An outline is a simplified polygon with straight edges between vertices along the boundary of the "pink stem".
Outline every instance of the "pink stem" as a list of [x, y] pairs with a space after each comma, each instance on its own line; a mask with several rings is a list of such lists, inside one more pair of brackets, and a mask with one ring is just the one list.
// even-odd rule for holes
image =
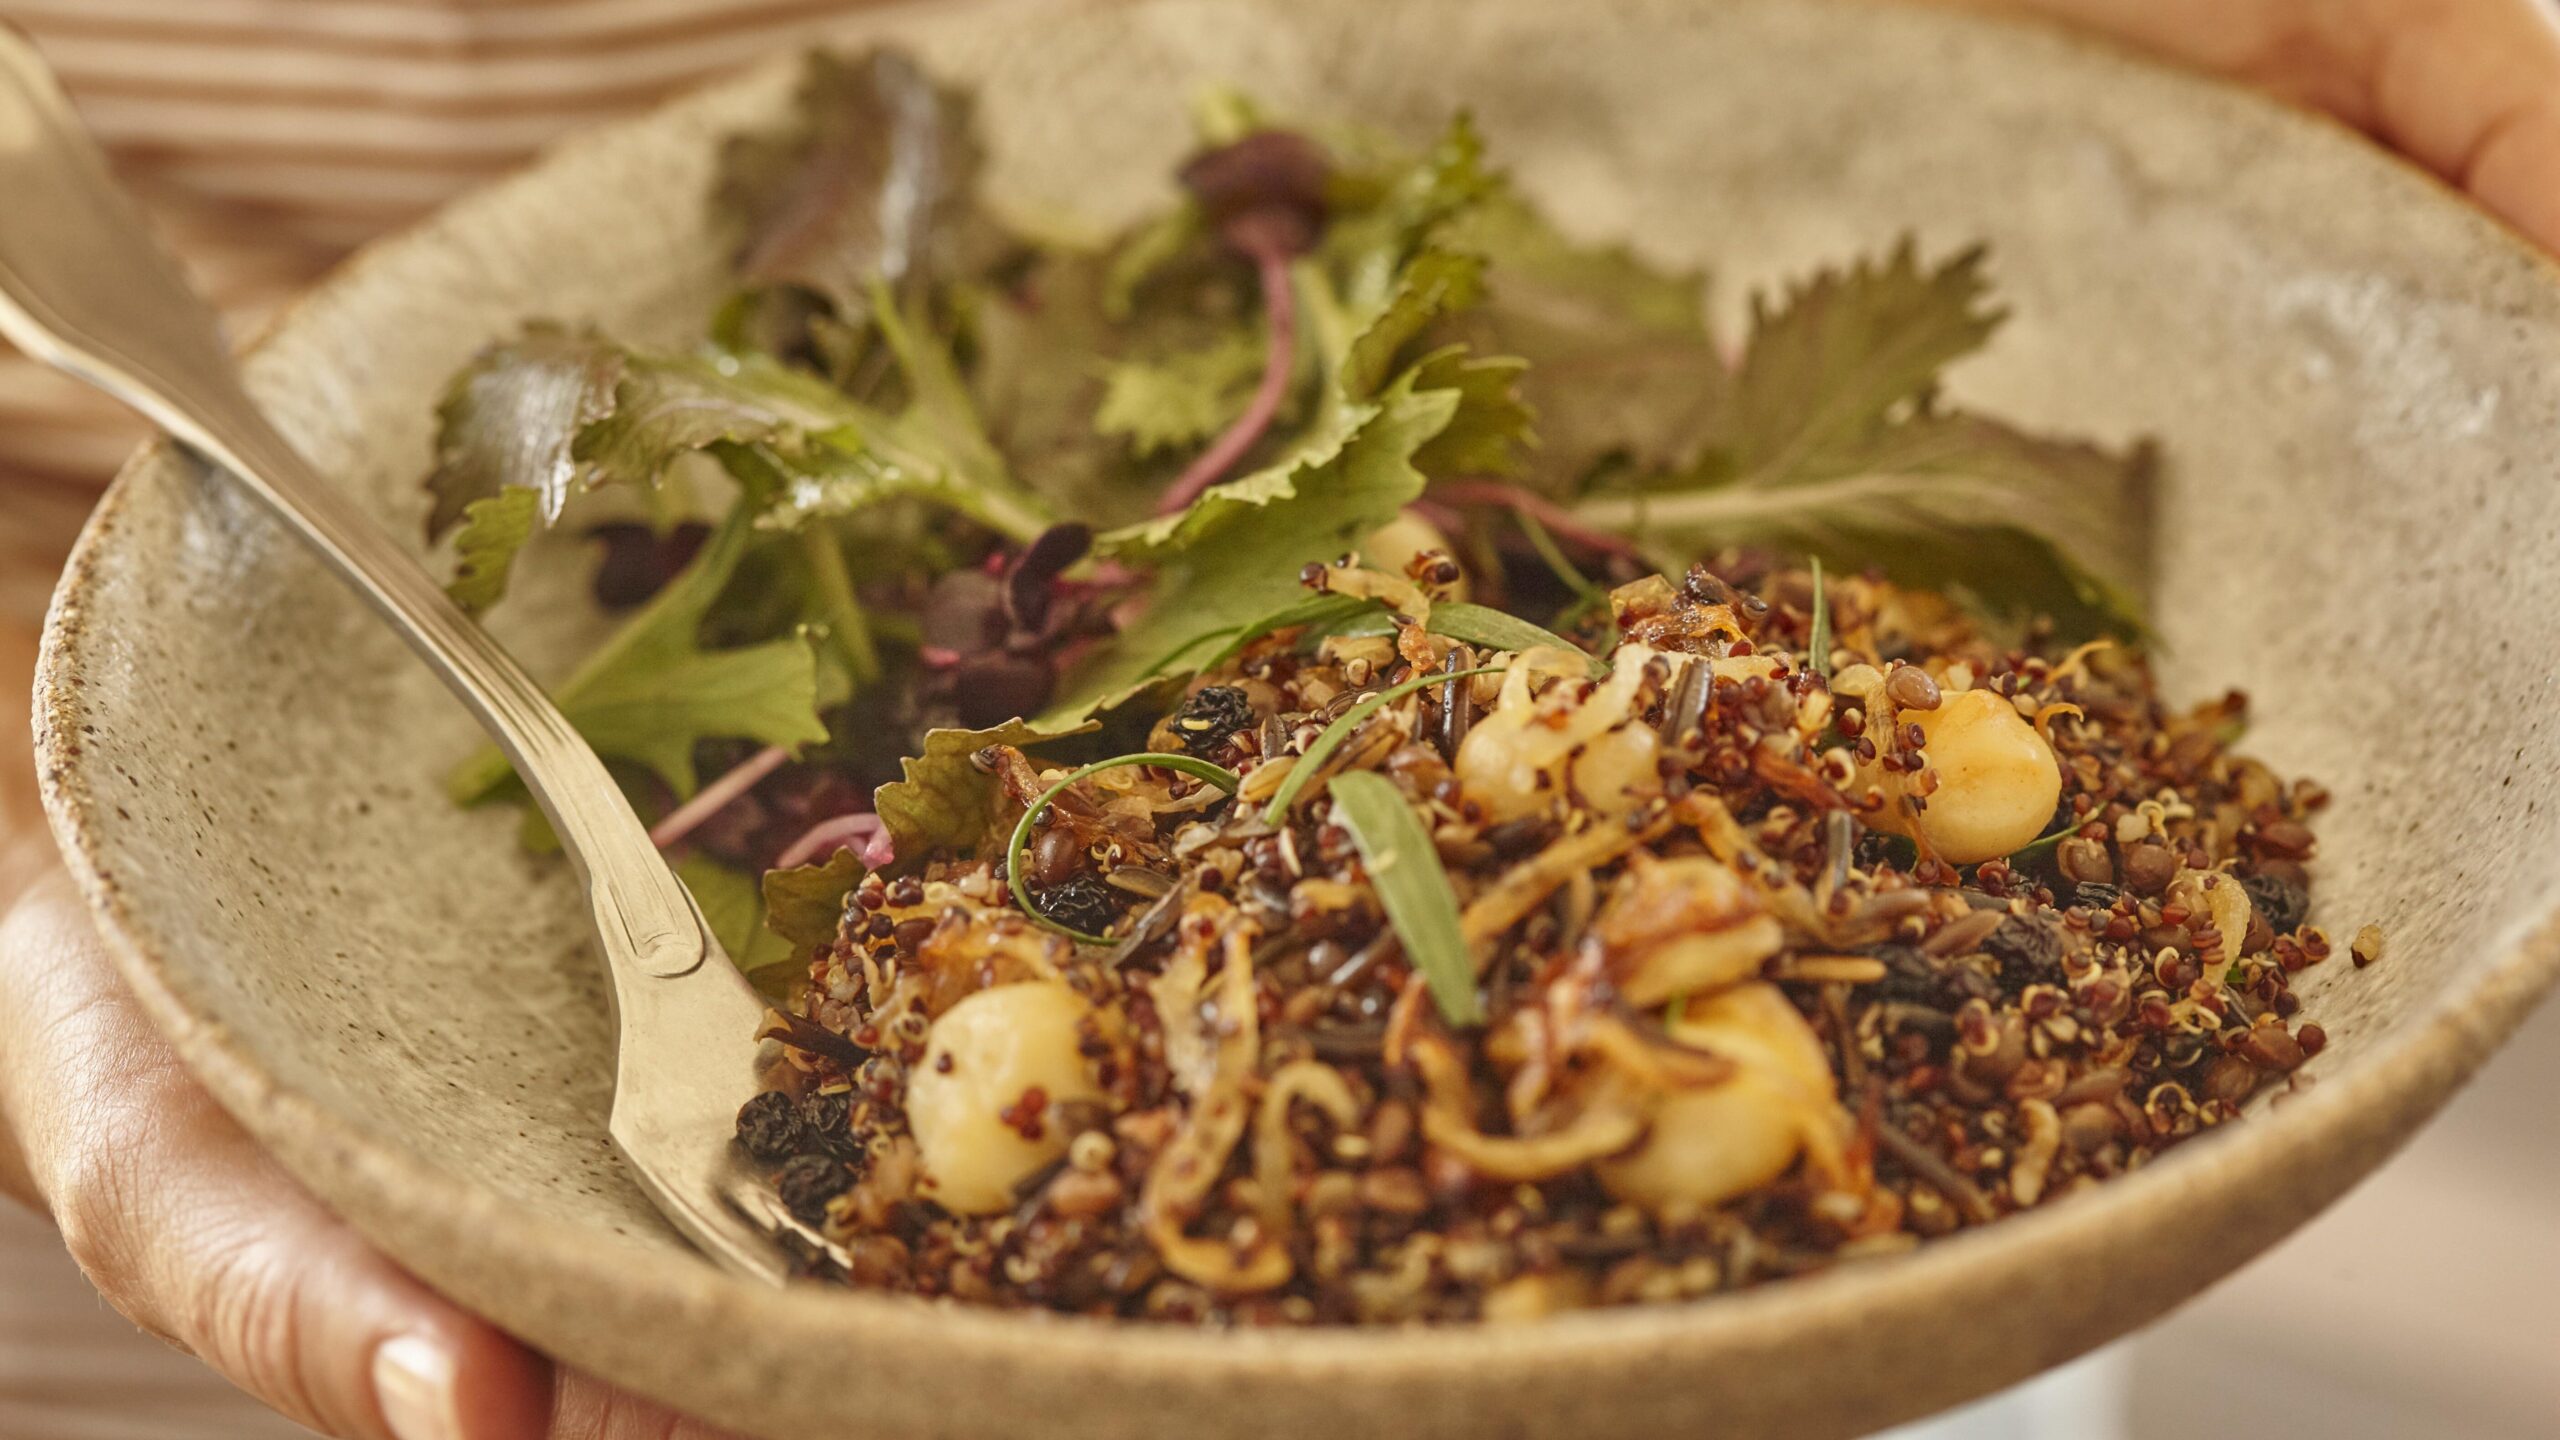
[[1288, 392], [1295, 370], [1296, 309], [1287, 256], [1277, 245], [1259, 247], [1254, 255], [1264, 307], [1268, 334], [1265, 367], [1260, 384], [1244, 412], [1173, 482], [1156, 507], [1159, 515], [1178, 513], [1226, 476], [1226, 472], [1252, 448], [1268, 430]]
[[875, 814], [863, 812], [838, 816], [819, 823], [786, 848], [775, 863], [776, 870], [796, 868], [841, 850], [859, 845], [864, 866], [876, 870], [894, 861], [894, 842], [884, 822]]
[[1435, 484], [1429, 492], [1433, 498], [1454, 503], [1509, 507], [1529, 514], [1557, 536], [1594, 550], [1641, 560], [1639, 549], [1627, 538], [1586, 526], [1564, 507], [1523, 487], [1492, 480], [1454, 480]]
[[659, 822], [650, 832], [650, 838], [661, 850], [671, 847], [790, 759], [787, 748], [773, 747], [760, 751], [735, 768], [712, 781], [693, 797]]

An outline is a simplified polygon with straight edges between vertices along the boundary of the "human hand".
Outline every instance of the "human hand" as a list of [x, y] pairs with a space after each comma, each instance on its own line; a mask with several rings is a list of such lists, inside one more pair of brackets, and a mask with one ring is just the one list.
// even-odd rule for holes
[[716, 1432], [646, 1402], [550, 1364], [409, 1278], [299, 1188], [198, 1086], [151, 1024], [107, 958], [69, 881], [57, 869], [36, 882], [0, 928], [0, 1189], [51, 1211], [81, 1268], [116, 1309], [145, 1329], [200, 1357], [232, 1382], [294, 1420], [345, 1440], [715, 1440]]
[[2327, 112], [2434, 172], [2545, 248], [2560, 254], [2560, 11], [2547, 0], [1936, 0], [1963, 8], [2047, 15]]

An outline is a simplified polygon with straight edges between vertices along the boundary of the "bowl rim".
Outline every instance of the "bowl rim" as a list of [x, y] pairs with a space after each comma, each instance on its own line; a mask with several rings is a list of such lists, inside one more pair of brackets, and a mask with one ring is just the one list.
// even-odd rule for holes
[[[2090, 1248], [2124, 1211], [2187, 1191], [2269, 1183], [2352, 1128], [2369, 1130], [2376, 1111], [2395, 1117], [2383, 1155], [2405, 1141], [2560, 982], [2560, 861], [2549, 875], [2553, 897], [2503, 932], [2490, 959], [2449, 982], [2417, 1017], [2279, 1109], [2253, 1115], [2241, 1131], [2208, 1135], [2089, 1193], [1889, 1256], [1691, 1302], [1578, 1311], [1532, 1326], [1308, 1327], [1239, 1332], [958, 1305], [835, 1287], [760, 1288], [693, 1256], [648, 1252], [594, 1228], [529, 1211], [344, 1119], [326, 1104], [285, 1084], [199, 1000], [176, 941], [129, 890], [90, 818], [99, 805], [82, 765], [83, 665], [92, 597], [146, 472], [194, 463], [161, 435], [143, 444], [123, 466], [75, 543], [47, 616], [33, 694], [40, 791], [64, 860], [119, 969], [193, 1074], [300, 1181], [321, 1173], [382, 1211], [439, 1213], [441, 1228], [521, 1265], [725, 1332], [753, 1316], [807, 1333], [913, 1333], [920, 1348], [964, 1347], [996, 1363], [1082, 1367], [1141, 1383], [1210, 1366], [1319, 1368], [1335, 1376], [1462, 1374], [1493, 1365], [1568, 1366], [1628, 1347], [1675, 1343], [1688, 1354], [1749, 1334], [1811, 1330], [1936, 1289], [1998, 1253], [2026, 1263]], [[2182, 87], [2196, 104], [2284, 134], [2290, 144], [2362, 150], [2376, 186], [2391, 185], [2469, 235], [2472, 248], [2524, 259], [2560, 295], [2560, 263], [2439, 178], [2336, 121], [2038, 18], [1993, 16], [1883, 0], [1852, 1], [1921, 24], [2043, 37], [2093, 64]], [[775, 79], [806, 46], [754, 62], [628, 118], [581, 130], [545, 148], [528, 165], [356, 250], [267, 321], [240, 352], [247, 361], [299, 326], [313, 302], [440, 240], [567, 168], [678, 112]], [[1133, 7], [1147, 0], [972, 0], [923, 15], [932, 24], [993, 10], [1052, 18]], [[920, 16], [902, 5], [856, 19], [812, 43], [840, 46], [891, 37]], [[1840, 8], [1840, 0], [1764, 0], [1800, 9]]]

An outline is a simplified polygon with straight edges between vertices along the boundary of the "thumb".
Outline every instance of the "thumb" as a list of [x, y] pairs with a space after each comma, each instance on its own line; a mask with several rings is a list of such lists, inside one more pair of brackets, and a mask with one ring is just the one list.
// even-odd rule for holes
[[112, 971], [64, 882], [57, 876], [33, 889], [0, 934], [0, 1098], [36, 1185], [74, 1256], [107, 1299], [138, 1324], [204, 1359], [231, 1381], [289, 1417], [344, 1440], [533, 1440], [548, 1433], [552, 1384], [548, 1364], [402, 1273], [310, 1198], [232, 1122], [182, 1068]]

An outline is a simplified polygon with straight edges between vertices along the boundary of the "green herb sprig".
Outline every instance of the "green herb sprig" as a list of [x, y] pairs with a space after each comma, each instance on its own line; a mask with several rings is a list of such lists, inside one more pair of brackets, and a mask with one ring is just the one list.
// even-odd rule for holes
[[1402, 682], [1370, 696], [1349, 708], [1323, 731], [1298, 760], [1262, 813], [1264, 822], [1275, 827], [1286, 823], [1289, 813], [1322, 766], [1358, 726], [1384, 706], [1434, 684], [1502, 672], [1508, 666], [1488, 666], [1454, 672], [1432, 672]]
[[1833, 630], [1822, 559], [1817, 555], [1810, 559], [1812, 594], [1808, 662], [1811, 669], [1827, 681], [1831, 674], [1831, 651], [1833, 647]]
[[1465, 940], [1455, 895], [1431, 838], [1401, 790], [1385, 776], [1363, 771], [1339, 776], [1331, 790], [1335, 817], [1350, 835], [1408, 960], [1423, 977], [1445, 1020], [1461, 1027], [1481, 1024], [1482, 1012], [1475, 990], [1474, 967]]
[[1038, 925], [1086, 944], [1110, 944], [1110, 938], [1081, 931], [1048, 917], [1037, 908], [1024, 874], [1023, 858], [1031, 834], [1038, 821], [1060, 794], [1076, 783], [1109, 770], [1139, 766], [1154, 766], [1193, 776], [1233, 795], [1240, 784], [1240, 777], [1225, 768], [1185, 755], [1150, 752], [1116, 757], [1083, 766], [1049, 788], [1024, 812], [1011, 833], [1006, 852], [1009, 890], [1025, 915]]

